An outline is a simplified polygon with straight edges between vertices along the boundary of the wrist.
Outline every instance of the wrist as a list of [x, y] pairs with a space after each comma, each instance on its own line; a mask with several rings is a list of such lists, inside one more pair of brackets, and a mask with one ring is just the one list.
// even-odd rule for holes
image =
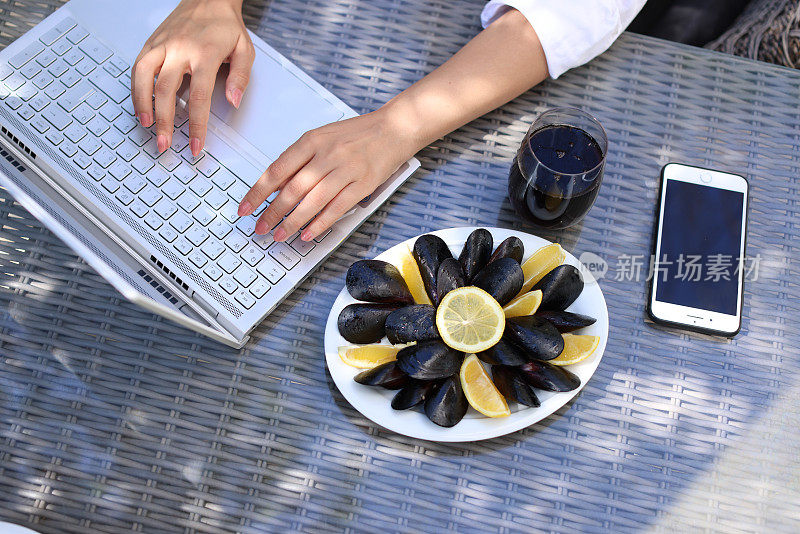
[[430, 135], [426, 133], [425, 121], [413, 106], [403, 98], [401, 93], [374, 112], [387, 125], [394, 144], [410, 157], [435, 140], [438, 136], [429, 139]]

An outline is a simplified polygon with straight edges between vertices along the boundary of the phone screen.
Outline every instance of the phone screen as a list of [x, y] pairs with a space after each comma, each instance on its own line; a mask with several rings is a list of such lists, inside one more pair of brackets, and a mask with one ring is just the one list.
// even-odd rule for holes
[[732, 315], [737, 315], [739, 262], [741, 253], [740, 247], [742, 234], [744, 193], [676, 180], [668, 180], [666, 184], [660, 250], [656, 274], [659, 278], [656, 288], [656, 300], [663, 302]]

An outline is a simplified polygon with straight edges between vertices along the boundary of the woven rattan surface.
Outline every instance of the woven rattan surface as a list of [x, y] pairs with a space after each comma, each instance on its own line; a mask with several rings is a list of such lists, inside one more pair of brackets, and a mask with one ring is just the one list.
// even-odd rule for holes
[[[130, 305], [1, 190], [0, 194], [0, 518], [46, 532], [411, 532], [652, 531], [797, 532], [800, 528], [799, 408], [800, 222], [800, 73], [713, 52], [628, 35], [597, 61], [542, 86], [421, 152], [422, 168], [256, 330], [254, 340], [240, 352], [227, 348]], [[347, 265], [422, 232], [466, 224], [520, 228], [505, 197], [508, 164], [527, 126], [542, 108], [561, 105], [582, 107], [597, 116], [607, 129], [610, 145], [605, 181], [596, 204], [581, 227], [549, 235], [577, 255], [591, 250], [607, 260], [610, 269], [601, 283], [610, 311], [611, 335], [600, 369], [576, 399], [534, 427], [491, 441], [458, 445], [427, 443], [384, 431], [361, 416], [340, 396], [325, 369], [322, 341], [327, 311], [342, 286]], [[658, 171], [670, 160], [743, 173], [752, 185], [747, 252], [761, 257], [757, 280], [747, 280], [742, 333], [732, 341], [656, 327], [645, 319], [646, 277], [629, 279], [628, 256], [649, 255]], [[436, 66], [476, 33], [481, 1], [339, 0], [297, 1], [248, 2], [244, 10], [250, 27], [360, 112], [371, 110]], [[0, 41], [8, 43], [57, 7], [54, 0], [0, 1]]]

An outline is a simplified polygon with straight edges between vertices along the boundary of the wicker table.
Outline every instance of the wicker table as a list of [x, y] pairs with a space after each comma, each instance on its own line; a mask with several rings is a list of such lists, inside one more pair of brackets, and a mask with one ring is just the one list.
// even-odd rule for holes
[[[626, 34], [605, 56], [465, 127], [419, 154], [424, 167], [256, 330], [254, 341], [241, 351], [233, 351], [130, 305], [1, 190], [0, 194], [0, 518], [46, 532], [367, 531], [656, 531], [797, 532], [800, 527], [799, 407], [800, 223], [800, 72]], [[402, 437], [372, 425], [342, 399], [326, 371], [321, 343], [325, 319], [350, 263], [421, 232], [460, 225], [519, 227], [505, 197], [508, 163], [526, 127], [542, 108], [560, 105], [581, 106], [596, 115], [607, 128], [611, 146], [605, 181], [597, 203], [581, 227], [552, 235], [577, 255], [592, 250], [610, 264], [602, 283], [611, 316], [611, 335], [601, 367], [579, 397], [539, 424], [506, 437], [473, 444], [439, 445]], [[646, 281], [618, 268], [633, 256], [649, 254], [658, 170], [672, 160], [744, 173], [752, 185], [748, 253], [761, 258], [757, 280], [747, 281], [742, 333], [732, 341], [655, 327], [644, 319]], [[476, 33], [481, 2], [386, 0], [291, 1], [250, 2], [245, 9], [249, 26], [359, 111], [370, 111], [437, 65]], [[0, 1], [4, 45], [56, 8], [56, 0]]]

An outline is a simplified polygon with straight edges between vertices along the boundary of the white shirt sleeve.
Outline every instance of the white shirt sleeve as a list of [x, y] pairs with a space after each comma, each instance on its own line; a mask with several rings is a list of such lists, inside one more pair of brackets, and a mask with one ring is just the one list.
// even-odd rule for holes
[[535, 30], [544, 50], [550, 76], [556, 78], [571, 68], [584, 64], [607, 49], [630, 23], [644, 5], [646, 0], [490, 0], [481, 12], [481, 20], [484, 28], [512, 7], [522, 13]]

